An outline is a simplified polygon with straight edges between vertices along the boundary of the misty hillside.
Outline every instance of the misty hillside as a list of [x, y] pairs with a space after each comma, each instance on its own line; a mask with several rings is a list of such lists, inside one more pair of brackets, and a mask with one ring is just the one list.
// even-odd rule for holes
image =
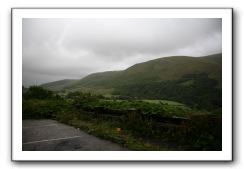
[[47, 89], [54, 91], [58, 91], [63, 89], [71, 85], [77, 81], [78, 80], [68, 79], [63, 79], [65, 80], [61, 80], [48, 83], [42, 84], [41, 86]]
[[220, 82], [222, 70], [221, 68], [222, 60], [222, 54], [217, 54], [201, 57], [175, 56], [161, 58], [137, 64], [134, 65], [125, 70], [121, 71], [111, 71], [91, 74], [79, 80], [63, 80], [50, 83], [43, 84], [42, 86], [48, 89], [53, 90], [87, 88], [102, 88], [106, 89], [111, 88], [115, 88], [119, 86], [141, 83], [146, 83], [167, 81], [171, 81], [180, 79], [186, 75], [191, 74], [199, 74], [203, 73], [208, 75], [209, 78], [214, 79]]
[[222, 81], [221, 83], [222, 75], [222, 54], [217, 54], [201, 57], [197, 57], [179, 56], [165, 57], [137, 64], [134, 65], [123, 71], [110, 71], [91, 74], [79, 80], [66, 80], [49, 83], [42, 85], [44, 87], [51, 90], [79, 91], [105, 95], [111, 95], [122, 98], [156, 99], [177, 101], [193, 107], [211, 110], [221, 108], [222, 104], [221, 100], [222, 96]]

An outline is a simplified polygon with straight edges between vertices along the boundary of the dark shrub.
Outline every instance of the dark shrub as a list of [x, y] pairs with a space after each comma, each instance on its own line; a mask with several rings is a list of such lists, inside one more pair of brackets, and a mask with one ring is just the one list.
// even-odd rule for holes
[[38, 86], [31, 86], [27, 91], [23, 93], [23, 98], [26, 99], [48, 99], [54, 97], [54, 96], [53, 92], [50, 91]]

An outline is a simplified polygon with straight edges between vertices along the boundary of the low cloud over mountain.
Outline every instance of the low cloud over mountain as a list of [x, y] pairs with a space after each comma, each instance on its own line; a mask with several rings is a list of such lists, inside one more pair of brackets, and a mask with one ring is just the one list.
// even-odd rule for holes
[[138, 63], [166, 56], [177, 55], [200, 56], [216, 53], [221, 53], [222, 49], [222, 34], [221, 19], [23, 19], [23, 85], [27, 86], [35, 84], [39, 84], [60, 79], [81, 78], [91, 73], [103, 71], [116, 70], [121, 70]]

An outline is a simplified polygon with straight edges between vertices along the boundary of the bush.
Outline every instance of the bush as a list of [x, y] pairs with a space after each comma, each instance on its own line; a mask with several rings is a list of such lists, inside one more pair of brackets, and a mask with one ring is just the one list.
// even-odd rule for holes
[[57, 99], [44, 100], [36, 99], [30, 99], [26, 100], [23, 100], [22, 109], [22, 118], [25, 119], [47, 119], [51, 118], [51, 119], [55, 118], [57, 113], [60, 113], [66, 111], [68, 108], [68, 103], [63, 100]]
[[134, 134], [138, 136], [147, 137], [153, 136], [154, 135], [154, 131], [153, 129], [154, 123], [151, 119], [147, 118], [145, 118], [142, 114], [135, 111], [131, 112], [127, 112], [127, 114], [123, 115], [122, 119], [122, 123], [123, 127], [130, 131]]
[[26, 99], [49, 99], [54, 97], [54, 96], [53, 92], [50, 91], [38, 86], [32, 86], [23, 93], [23, 98]]
[[180, 129], [173, 129], [169, 130], [168, 135], [171, 140], [178, 143], [179, 145], [184, 147], [184, 149], [189, 150], [199, 150], [208, 151], [212, 150], [219, 151], [222, 149], [222, 120], [221, 116], [219, 116], [208, 114], [191, 114], [189, 118], [183, 125]]
[[23, 90], [22, 110], [22, 118], [25, 119], [44, 119], [55, 118], [57, 113], [64, 112], [62, 111], [67, 111], [68, 109], [72, 109], [67, 101], [63, 99], [59, 96], [50, 91], [38, 86], [32, 86], [28, 89]]

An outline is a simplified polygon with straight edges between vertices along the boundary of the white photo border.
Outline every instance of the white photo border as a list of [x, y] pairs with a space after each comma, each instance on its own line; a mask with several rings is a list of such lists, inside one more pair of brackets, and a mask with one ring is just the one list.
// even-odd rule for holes
[[[232, 115], [233, 111], [232, 104], [232, 98], [233, 94], [232, 85], [232, 16], [233, 8], [219, 8], [215, 9], [193, 8], [190, 9], [182, 8], [100, 8], [46, 8], [12, 8], [11, 12], [12, 26], [11, 24], [12, 34], [11, 50], [12, 64], [12, 160], [15, 161], [232, 161], [233, 152], [232, 139]], [[22, 151], [22, 18], [222, 18], [222, 151]]]

